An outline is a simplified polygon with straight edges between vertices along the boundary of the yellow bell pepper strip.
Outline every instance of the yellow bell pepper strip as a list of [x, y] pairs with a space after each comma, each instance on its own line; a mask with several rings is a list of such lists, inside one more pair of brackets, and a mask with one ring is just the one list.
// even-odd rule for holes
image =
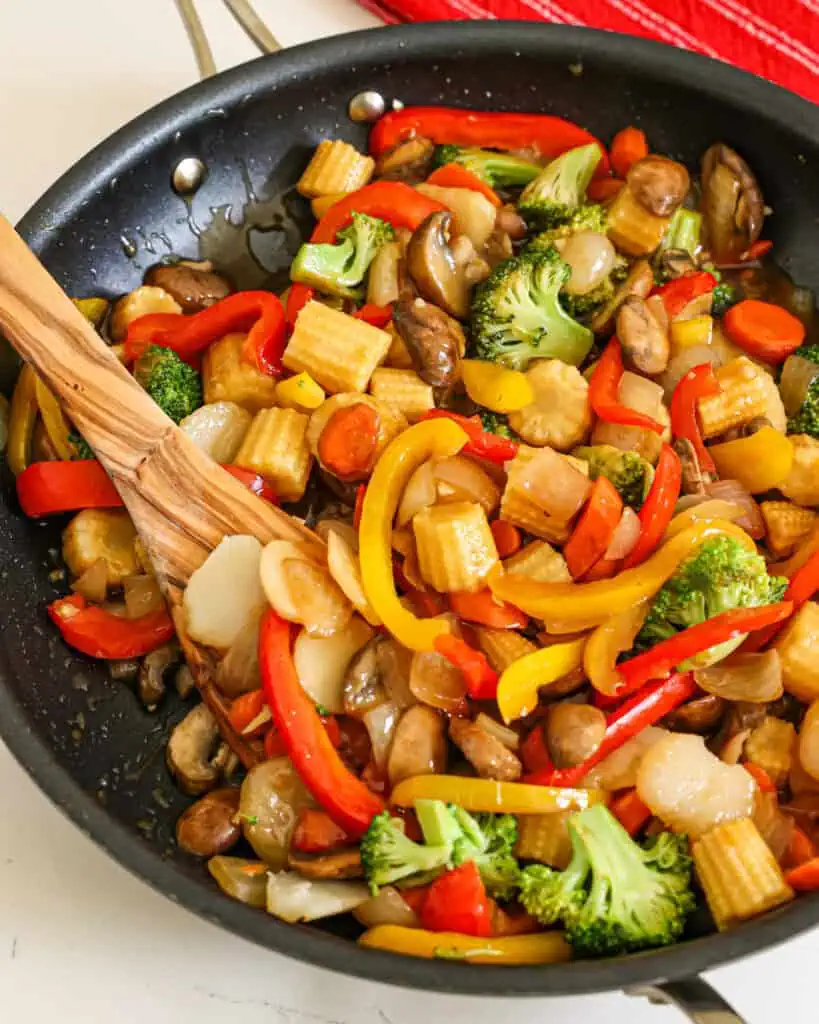
[[393, 522], [402, 493], [414, 471], [427, 459], [448, 457], [459, 452], [469, 438], [462, 428], [452, 421], [442, 419], [419, 422], [400, 434], [386, 449], [377, 462], [364, 495], [359, 532], [359, 547], [362, 578], [365, 593], [373, 609], [389, 632], [402, 644], [411, 650], [433, 651], [435, 638], [452, 631], [447, 621], [437, 619], [420, 619], [403, 607], [396, 591], [393, 574], [391, 544]]
[[561, 788], [447, 775], [422, 775], [403, 780], [393, 790], [389, 799], [394, 806], [413, 807], [418, 800], [428, 799], [457, 804], [470, 812], [510, 813], [515, 814], [541, 814], [564, 810], [581, 810], [594, 804], [606, 801], [607, 796], [602, 790]]
[[571, 642], [554, 644], [526, 655], [516, 660], [502, 673], [497, 690], [497, 702], [501, 715], [507, 724], [530, 713], [537, 706], [540, 687], [545, 686], [562, 678], [582, 664], [586, 639], [582, 638]]
[[36, 376], [32, 368], [26, 364], [21, 369], [12, 398], [10, 411], [7, 447], [7, 460], [10, 468], [16, 477], [29, 465], [31, 443], [39, 410], [36, 394]]
[[694, 524], [667, 541], [640, 566], [622, 572], [614, 578], [585, 583], [550, 583], [533, 580], [520, 574], [506, 573], [496, 568], [490, 573], [488, 581], [490, 588], [498, 599], [513, 602], [530, 616], [544, 620], [550, 632], [550, 623], [559, 623], [564, 631], [596, 626], [656, 592], [683, 561], [704, 541], [712, 537], [725, 534], [735, 537], [755, 551], [755, 545], [745, 532], [732, 523], [717, 521]]
[[100, 328], [108, 312], [110, 304], [106, 299], [98, 297], [92, 297], [81, 299], [73, 299], [74, 304], [87, 320], [96, 328]]
[[793, 445], [788, 436], [767, 425], [750, 436], [710, 446], [709, 450], [720, 476], [724, 479], [736, 479], [750, 494], [760, 494], [777, 487], [788, 475], [792, 466], [794, 455]]
[[534, 402], [535, 396], [532, 386], [525, 374], [488, 361], [473, 359], [466, 359], [461, 362], [462, 380], [468, 396], [477, 404], [495, 412], [504, 414], [517, 411]]
[[699, 517], [688, 514], [695, 513], [697, 509], [705, 510], [706, 505], [711, 503], [703, 503], [702, 505], [682, 513], [675, 517], [669, 525], [664, 538], [664, 544], [693, 527], [701, 528], [708, 527], [735, 538], [750, 551], [756, 552], [756, 544], [750, 536], [744, 529], [728, 519], [716, 514], [706, 514], [702, 510]]
[[451, 932], [437, 932], [397, 925], [378, 925], [366, 931], [358, 940], [361, 946], [429, 959], [450, 959], [474, 963], [516, 966], [568, 962], [572, 956], [571, 948], [561, 932], [553, 931], [493, 938], [482, 938]]
[[712, 522], [716, 519], [732, 522], [737, 519], [743, 514], [743, 510], [736, 504], [722, 499], [709, 499], [678, 514], [673, 518], [666, 531], [665, 536], [666, 540], [700, 521], [707, 521]]
[[76, 453], [74, 448], [69, 439], [70, 430], [69, 425], [55, 396], [40, 378], [36, 376], [35, 383], [35, 391], [41, 418], [48, 438], [58, 459], [67, 461], [75, 457]]
[[325, 392], [315, 380], [305, 371], [277, 383], [275, 391], [276, 399], [281, 407], [295, 409], [308, 412], [317, 408], [325, 399]]
[[607, 696], [615, 696], [622, 687], [622, 678], [616, 668], [617, 657], [624, 651], [630, 650], [637, 634], [641, 628], [649, 607], [649, 599], [645, 598], [619, 614], [612, 617], [596, 628], [589, 637], [583, 652], [583, 664], [585, 673], [595, 690]]
[[672, 349], [675, 355], [684, 349], [696, 346], [710, 345], [712, 341], [713, 327], [713, 318], [708, 314], [685, 320], [676, 320], [671, 322], [670, 327]]

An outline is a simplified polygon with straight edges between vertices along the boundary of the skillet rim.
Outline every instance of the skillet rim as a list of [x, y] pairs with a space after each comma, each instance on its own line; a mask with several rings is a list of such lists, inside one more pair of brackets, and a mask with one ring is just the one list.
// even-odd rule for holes
[[[530, 996], [585, 994], [685, 977], [771, 947], [819, 924], [819, 895], [803, 897], [784, 908], [726, 934], [715, 934], [655, 951], [615, 959], [533, 967], [474, 966], [450, 961], [427, 961], [354, 946], [349, 941], [306, 926], [287, 925], [233, 901], [180, 872], [128, 828], [115, 819], [58, 764], [48, 744], [32, 728], [5, 681], [11, 671], [5, 649], [0, 644], [0, 733], [15, 758], [56, 806], [118, 863], [178, 904], [245, 939], [310, 964], [365, 979], [430, 991], [471, 995]], [[775, 85], [718, 61], [641, 38], [593, 30], [520, 21], [443, 23], [385, 27], [326, 38], [254, 60], [184, 90], [131, 121], [91, 151], [60, 178], [23, 217], [17, 228], [36, 253], [58, 238], [63, 224], [126, 166], [134, 162], [214, 108], [235, 106], [247, 94], [272, 88], [278, 82], [330, 69], [342, 71], [359, 60], [398, 64], [410, 54], [451, 54], [468, 47], [472, 52], [535, 51], [553, 60], [582, 58], [602, 67], [640, 67], [642, 74], [707, 95], [713, 93], [763, 120], [781, 125], [819, 146], [819, 108]]]

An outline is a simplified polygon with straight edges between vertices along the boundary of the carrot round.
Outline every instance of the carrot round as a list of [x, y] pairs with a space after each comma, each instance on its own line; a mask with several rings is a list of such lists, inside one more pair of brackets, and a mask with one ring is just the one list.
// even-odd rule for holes
[[614, 173], [620, 177], [625, 178], [633, 164], [647, 156], [649, 152], [646, 136], [643, 131], [633, 126], [629, 126], [623, 129], [615, 135], [610, 148], [610, 159]]
[[794, 889], [798, 891], [811, 891], [819, 889], [819, 857], [815, 857], [784, 873], [785, 881]]
[[522, 542], [520, 530], [512, 524], [502, 520], [494, 520], [490, 526], [495, 542], [499, 558], [507, 558], [514, 554], [520, 549]]
[[374, 465], [377, 448], [379, 423], [377, 411], [362, 401], [339, 409], [332, 415], [322, 431], [318, 441], [318, 454], [321, 465], [341, 480], [348, 481], [360, 480], [368, 475]]
[[724, 328], [732, 341], [751, 355], [764, 361], [775, 364], [781, 363], [802, 344], [806, 333], [803, 323], [781, 306], [755, 299], [747, 299], [740, 302], [727, 311], [723, 319]]

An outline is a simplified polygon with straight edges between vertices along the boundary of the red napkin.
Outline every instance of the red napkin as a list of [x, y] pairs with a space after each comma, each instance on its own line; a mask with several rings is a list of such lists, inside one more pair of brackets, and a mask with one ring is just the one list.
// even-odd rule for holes
[[523, 19], [590, 27], [650, 38], [726, 61], [779, 84], [814, 102], [819, 102], [819, 0], [632, 0], [360, 0], [362, 5], [391, 23], [467, 19]]

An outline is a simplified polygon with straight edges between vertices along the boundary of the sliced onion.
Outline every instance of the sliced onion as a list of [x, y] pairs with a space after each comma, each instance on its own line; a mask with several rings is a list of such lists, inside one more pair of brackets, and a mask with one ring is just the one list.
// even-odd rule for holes
[[259, 607], [244, 625], [235, 639], [224, 658], [220, 661], [217, 671], [217, 683], [221, 691], [231, 698], [260, 688], [261, 684], [258, 654], [258, 640], [260, 620], [263, 608]]
[[364, 590], [357, 548], [353, 548], [342, 532], [333, 529], [328, 532], [327, 543], [327, 564], [330, 574], [347, 598], [361, 615], [373, 626], [381, 625], [381, 620], [370, 603]]
[[264, 863], [237, 857], [216, 856], [209, 859], [207, 866], [209, 871], [223, 892], [234, 899], [251, 906], [262, 907], [266, 906], [266, 895], [268, 866]]
[[605, 758], [585, 777], [583, 785], [603, 789], [609, 792], [632, 787], [636, 784], [638, 770], [644, 756], [651, 747], [670, 734], [667, 730], [651, 726], [644, 729], [634, 737]]
[[409, 686], [413, 695], [419, 702], [440, 710], [451, 713], [463, 707], [466, 694], [464, 679], [462, 673], [445, 658], [433, 651], [427, 652], [415, 652], [412, 659]]
[[294, 871], [271, 872], [268, 876], [266, 899], [266, 906], [269, 913], [289, 923], [312, 921], [348, 912], [372, 898], [369, 889], [364, 883], [348, 881], [309, 880]]
[[784, 364], [779, 384], [779, 388], [786, 412], [790, 417], [798, 412], [805, 400], [809, 386], [819, 374], [819, 364], [798, 355], [790, 355]]
[[695, 670], [694, 675], [697, 684], [708, 693], [733, 701], [741, 701], [751, 703], [765, 703], [777, 700], [783, 695], [782, 669], [778, 651], [771, 650], [760, 654], [737, 654], [711, 667]]
[[123, 581], [124, 597], [128, 618], [136, 619], [158, 610], [163, 604], [163, 597], [156, 577], [150, 574], [128, 577]]
[[313, 702], [321, 705], [334, 714], [344, 713], [343, 689], [346, 671], [354, 656], [373, 637], [373, 629], [361, 618], [354, 615], [346, 628], [329, 637], [311, 636], [306, 630], [299, 633], [293, 647], [293, 660], [300, 683]]
[[480, 504], [489, 517], [494, 512], [500, 501], [501, 489], [483, 468], [465, 456], [456, 455], [440, 460], [434, 465], [433, 474], [436, 484], [436, 496], [439, 501], [450, 502], [468, 501]]
[[183, 605], [187, 618], [187, 627], [191, 638], [199, 643], [225, 650], [232, 645], [242, 628], [264, 604], [265, 595], [260, 582], [261, 545], [255, 537], [244, 535], [224, 537], [203, 563], [192, 575], [184, 592]]
[[420, 922], [415, 912], [411, 909], [397, 889], [391, 886], [381, 888], [376, 896], [358, 906], [353, 910], [353, 914], [357, 921], [365, 927], [370, 928], [382, 925], [394, 925], [408, 927], [420, 927]]
[[621, 404], [657, 419], [659, 408], [663, 401], [663, 388], [649, 379], [638, 374], [627, 371], [622, 376], [618, 389], [618, 398]]
[[761, 512], [757, 503], [747, 490], [737, 480], [719, 480], [706, 484], [706, 492], [710, 497], [737, 506], [742, 513], [733, 520], [754, 539], [759, 540], [765, 536], [765, 527]]
[[358, 550], [358, 532], [350, 523], [340, 520], [329, 518], [320, 520], [316, 524], [314, 530], [317, 535], [327, 543], [331, 533], [335, 533], [341, 537], [357, 554]]
[[265, 705], [259, 713], [241, 730], [242, 735], [251, 736], [259, 729], [263, 726], [272, 721], [272, 713], [269, 706]]
[[475, 724], [497, 739], [508, 749], [512, 751], [518, 750], [520, 745], [520, 739], [517, 733], [489, 716], [485, 712], [480, 712], [475, 719]]
[[415, 550], [415, 545], [414, 534], [411, 527], [407, 527], [399, 529], [393, 529], [391, 537], [391, 545], [394, 550], [405, 558], [410, 552]]
[[105, 600], [107, 594], [108, 576], [107, 561], [103, 558], [97, 558], [71, 585], [71, 589], [93, 603], [102, 604]]
[[180, 427], [193, 441], [197, 446], [215, 461], [221, 463], [231, 463], [237, 453], [252, 420], [252, 414], [235, 402], [221, 401], [202, 406], [181, 421]]
[[794, 819], [781, 811], [776, 793], [757, 791], [752, 819], [761, 835], [771, 850], [775, 858], [779, 863], [783, 860], [792, 838], [795, 825]]
[[526, 464], [516, 471], [519, 475], [516, 481], [542, 510], [560, 522], [568, 522], [580, 509], [588, 498], [592, 485], [588, 478], [565, 458], [550, 448], [541, 448]]
[[636, 544], [641, 532], [641, 523], [639, 518], [632, 508], [625, 506], [621, 515], [620, 521], [616, 527], [605, 555], [606, 559], [619, 559], [627, 557], [631, 552]]
[[397, 727], [401, 712], [394, 702], [386, 701], [368, 711], [360, 717], [367, 731], [371, 741], [373, 760], [379, 769], [385, 768], [393, 738]]
[[435, 503], [437, 495], [436, 483], [434, 475], [432, 462], [428, 459], [410, 477], [399, 504], [396, 516], [396, 526], [401, 527], [406, 526], [419, 511]]
[[424, 591], [428, 590], [426, 582], [422, 577], [416, 549], [414, 545], [406, 554], [401, 567], [404, 576], [409, 584], [416, 590]]
[[346, 627], [352, 616], [353, 608], [326, 568], [310, 560], [299, 547], [288, 541], [271, 541], [265, 548], [260, 560], [260, 579], [267, 599], [276, 612], [289, 621], [301, 624], [314, 636], [329, 636]]
[[679, 312], [673, 319], [676, 321], [682, 321], [705, 315], [710, 315], [713, 301], [713, 293], [707, 292], [689, 301]]
[[672, 395], [683, 376], [696, 366], [706, 363], [715, 363], [715, 353], [713, 347], [709, 345], [695, 345], [683, 349], [672, 357], [666, 369], [658, 379], [663, 388], [666, 401], [670, 401]]

